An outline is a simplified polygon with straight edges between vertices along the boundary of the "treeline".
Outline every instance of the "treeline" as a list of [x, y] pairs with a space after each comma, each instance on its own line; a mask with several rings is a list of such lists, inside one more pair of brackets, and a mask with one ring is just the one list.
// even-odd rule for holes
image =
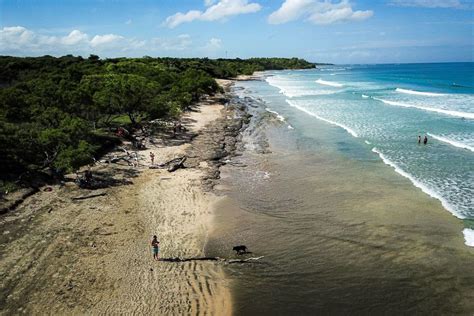
[[251, 74], [255, 71], [306, 68], [314, 68], [313, 64], [297, 58], [288, 59], [282, 58], [218, 59], [139, 58], [116, 58], [103, 60], [95, 55], [85, 58], [68, 55], [58, 58], [48, 56], [28, 58], [0, 56], [0, 182], [9, 181], [28, 171], [52, 169], [58, 172], [69, 172], [91, 161], [100, 149], [113, 140], [108, 131], [118, 122], [136, 126], [144, 120], [174, 118], [205, 94], [212, 95], [220, 90], [214, 78], [230, 78], [242, 74]]

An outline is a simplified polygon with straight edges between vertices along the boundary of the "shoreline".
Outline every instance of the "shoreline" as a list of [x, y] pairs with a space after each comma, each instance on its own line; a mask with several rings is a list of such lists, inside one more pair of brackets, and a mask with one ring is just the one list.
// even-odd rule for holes
[[[177, 140], [167, 138], [151, 140], [146, 146], [150, 148], [138, 152], [140, 159], [138, 168], [117, 164], [101, 164], [92, 169], [95, 174], [107, 174], [121, 181], [119, 185], [96, 191], [81, 190], [74, 185], [52, 186], [29, 197], [15, 210], [0, 217], [1, 234], [0, 293], [1, 313], [39, 313], [47, 308], [54, 313], [141, 313], [194, 314], [205, 312], [221, 315], [232, 314], [232, 301], [227, 280], [220, 265], [212, 262], [192, 261], [181, 263], [152, 261], [149, 239], [156, 233], [161, 243], [160, 256], [167, 258], [204, 256], [208, 234], [213, 228], [213, 205], [222, 199], [211, 191], [220, 175], [219, 169], [223, 159], [235, 150], [238, 136], [245, 118], [239, 109], [226, 105], [227, 94], [208, 98], [181, 117], [187, 134]], [[163, 169], [148, 169], [150, 151], [155, 153], [155, 163], [161, 163], [180, 156], [188, 156], [183, 168], [171, 173]], [[228, 92], [233, 80], [218, 80], [219, 84]], [[96, 194], [104, 195], [73, 202], [74, 197]]]
[[[247, 83], [237, 87], [243, 102], [249, 101], [249, 112], [255, 116], [244, 134], [245, 151], [224, 168], [221, 186], [227, 197], [219, 203], [218, 227], [208, 247], [217, 255], [226, 244], [238, 242], [247, 245], [255, 256], [265, 255], [265, 260], [272, 263], [270, 267], [255, 266], [251, 268], [229, 266], [226, 270], [232, 282], [236, 314], [309, 313], [374, 312], [383, 314], [387, 312], [410, 313], [433, 311], [447, 314], [472, 312], [474, 292], [470, 278], [473, 274], [472, 261], [472, 248], [466, 247], [460, 231], [462, 223], [445, 210], [437, 199], [431, 198], [370, 154], [361, 159], [352, 159], [345, 154], [337, 155], [332, 146], [326, 151], [326, 143], [340, 142], [348, 147], [350, 135], [303, 115], [288, 116], [291, 120], [285, 123], [274, 113], [267, 113], [266, 108], [270, 107], [286, 116], [287, 112], [262, 101], [259, 94], [260, 83]], [[290, 121], [296, 130], [289, 132], [286, 126]], [[260, 305], [252, 303], [252, 297], [259, 296]]]
[[[396, 163], [387, 158], [384, 154], [381, 153], [377, 147], [372, 146], [370, 150], [379, 157], [380, 161], [394, 170], [399, 175], [409, 180], [413, 187], [420, 190], [429, 197], [437, 200], [442, 206], [442, 208], [452, 216], [461, 221], [465, 226], [461, 233], [464, 235], [464, 242], [467, 247], [473, 247], [474, 241], [474, 227], [472, 224], [472, 220], [467, 215], [463, 214], [461, 209], [455, 207], [448, 199], [424, 182], [420, 180], [416, 179], [414, 175], [404, 170]], [[290, 106], [295, 108], [326, 123], [336, 126], [344, 130], [350, 135], [355, 138], [359, 138], [362, 137], [352, 129], [345, 125], [328, 119], [323, 118], [302, 107], [297, 105], [291, 100], [292, 96], [283, 91], [281, 87], [277, 85], [272, 85], [287, 97], [286, 101]], [[467, 145], [438, 136], [427, 132], [426, 134], [437, 141], [445, 143], [455, 147], [467, 150], [471, 150], [471, 148]], [[415, 94], [425, 93], [410, 90], [397, 88], [396, 90], [411, 91]], [[366, 145], [371, 145], [371, 143], [365, 140]], [[370, 98], [366, 95], [362, 94], [363, 98]], [[431, 95], [432, 93], [425, 92]]]

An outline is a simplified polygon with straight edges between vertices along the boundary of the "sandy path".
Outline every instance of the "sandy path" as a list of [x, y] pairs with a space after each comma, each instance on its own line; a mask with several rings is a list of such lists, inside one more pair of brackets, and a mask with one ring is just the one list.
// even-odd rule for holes
[[[153, 261], [149, 242], [152, 235], [157, 234], [161, 242], [161, 257], [184, 257], [205, 255], [203, 250], [213, 217], [211, 210], [218, 197], [202, 191], [200, 179], [204, 171], [198, 168], [181, 169], [171, 174], [164, 170], [149, 169], [149, 150], [139, 153], [146, 159], [138, 177], [132, 178], [133, 184], [105, 189], [107, 195], [72, 203], [70, 198], [86, 193], [74, 186], [54, 187], [52, 192], [41, 192], [30, 197], [14, 212], [0, 218], [0, 314], [24, 313], [29, 314], [87, 314], [202, 314], [225, 315], [231, 313], [231, 301], [227, 281], [224, 277], [221, 266], [214, 262], [192, 262], [178, 263]], [[186, 116], [187, 128], [194, 132], [198, 132], [221, 116], [222, 104], [203, 105]], [[190, 145], [162, 146], [158, 144], [151, 149], [155, 154], [155, 162], [161, 162], [183, 154]], [[124, 167], [119, 171], [132, 175], [138, 170]]]
[[[125, 265], [112, 265], [109, 273], [113, 274], [119, 269], [124, 278], [119, 281], [129, 286], [119, 286], [108, 292], [97, 307], [98, 311], [106, 313], [118, 313], [126, 309], [141, 314], [158, 312], [162, 314], [204, 314], [223, 315], [230, 314], [230, 294], [221, 267], [211, 262], [187, 262], [183, 263], [155, 262], [151, 259], [151, 250], [147, 243], [153, 234], [157, 234], [160, 241], [160, 254], [162, 258], [203, 256], [207, 235], [213, 216], [211, 212], [212, 206], [218, 199], [213, 195], [202, 191], [200, 183], [202, 171], [195, 169], [181, 169], [172, 174], [165, 171], [148, 169], [142, 175], [134, 193], [124, 196], [120, 203], [123, 210], [141, 210], [144, 222], [144, 233], [140, 243], [131, 249], [131, 253], [127, 254], [130, 258]], [[186, 117], [194, 123], [187, 128], [196, 133], [220, 116], [222, 105], [208, 105], [200, 108], [200, 112], [193, 112]], [[184, 145], [155, 150], [155, 156], [160, 160], [167, 160], [183, 154], [189, 143]]]

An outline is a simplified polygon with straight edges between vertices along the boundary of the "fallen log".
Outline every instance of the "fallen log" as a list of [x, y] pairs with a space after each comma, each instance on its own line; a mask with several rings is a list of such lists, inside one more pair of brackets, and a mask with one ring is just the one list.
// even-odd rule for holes
[[89, 195], [74, 197], [73, 196], [72, 200], [82, 200], [96, 197], [108, 195], [107, 194], [106, 192], [102, 192], [102, 193], [93, 194]]
[[[155, 165], [148, 167], [151, 169], [163, 169], [168, 168], [168, 169], [175, 165], [181, 164], [182, 165], [187, 158], [187, 156], [181, 156], [183, 157], [174, 158], [166, 162]], [[182, 166], [180, 167], [185, 167], [183, 166]]]
[[184, 167], [184, 162], [186, 161], [187, 157], [183, 157], [181, 160], [174, 164], [171, 164], [168, 168], [168, 172], [172, 172], [176, 171], [176, 170]]

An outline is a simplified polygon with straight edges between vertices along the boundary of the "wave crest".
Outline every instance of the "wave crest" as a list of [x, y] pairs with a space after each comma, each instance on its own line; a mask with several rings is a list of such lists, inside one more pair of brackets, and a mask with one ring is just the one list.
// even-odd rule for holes
[[429, 133], [427, 133], [428, 135], [437, 140], [451, 145], [455, 147], [456, 147], [469, 150], [473, 152], [474, 152], [474, 147], [467, 145], [458, 141], [453, 140], [448, 138], [436, 135]]
[[438, 93], [426, 92], [425, 92], [413, 90], [400, 88], [396, 88], [395, 91], [401, 93], [414, 95], [429, 96], [435, 97], [436, 96], [443, 96], [447, 94]]
[[319, 116], [316, 114], [300, 106], [289, 100], [285, 101], [291, 106], [309, 115], [333, 125], [343, 128], [345, 130], [354, 137], [358, 138], [358, 134], [353, 130], [345, 125], [324, 118]]
[[432, 112], [441, 113], [447, 115], [463, 118], [470, 119], [474, 119], [474, 113], [465, 112], [449, 110], [442, 109], [429, 107], [425, 106], [416, 105], [405, 103], [395, 101], [391, 101], [373, 97], [373, 99], [377, 100], [389, 105], [404, 107], [411, 108], [416, 108]]
[[317, 81], [316, 79], [316, 83], [323, 85], [334, 87], [343, 87], [344, 85], [337, 82], [328, 81], [320, 79], [318, 79]]
[[456, 212], [455, 208], [437, 193], [427, 186], [419, 181], [414, 177], [410, 174], [406, 172], [393, 162], [387, 158], [378, 150], [374, 147], [371, 152], [377, 153], [384, 163], [394, 168], [397, 173], [410, 180], [413, 184], [413, 185], [417, 187], [430, 196], [439, 200], [445, 209], [449, 211], [458, 218], [463, 219], [466, 217], [458, 212]]

